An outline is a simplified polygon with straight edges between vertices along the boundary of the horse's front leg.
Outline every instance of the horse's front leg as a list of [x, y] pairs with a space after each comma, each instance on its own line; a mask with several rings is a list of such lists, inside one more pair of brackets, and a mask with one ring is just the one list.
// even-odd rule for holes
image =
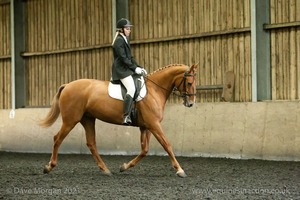
[[141, 146], [141, 151], [139, 155], [129, 162], [128, 163], [124, 163], [120, 168], [120, 172], [122, 172], [130, 168], [135, 166], [141, 159], [147, 155], [149, 148], [149, 144], [151, 133], [149, 130], [142, 128], [140, 128], [141, 134], [140, 138]]
[[183, 178], [187, 176], [183, 169], [181, 167], [179, 163], [175, 157], [174, 153], [171, 146], [169, 142], [165, 136], [164, 132], [163, 131], [160, 123], [158, 123], [154, 125], [150, 130], [154, 136], [155, 136], [158, 141], [163, 147], [168, 154], [171, 160], [173, 166], [177, 171], [177, 173], [176, 173], [178, 176]]

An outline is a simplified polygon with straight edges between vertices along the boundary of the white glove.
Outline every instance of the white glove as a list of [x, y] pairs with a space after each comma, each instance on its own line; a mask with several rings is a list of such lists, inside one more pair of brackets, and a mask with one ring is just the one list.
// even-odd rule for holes
[[142, 75], [142, 68], [138, 67], [136, 67], [135, 72], [135, 73], [140, 75], [141, 73]]
[[145, 76], [146, 74], [147, 76], [147, 71], [145, 69], [138, 67], [135, 69], [135, 73], [141, 75]]

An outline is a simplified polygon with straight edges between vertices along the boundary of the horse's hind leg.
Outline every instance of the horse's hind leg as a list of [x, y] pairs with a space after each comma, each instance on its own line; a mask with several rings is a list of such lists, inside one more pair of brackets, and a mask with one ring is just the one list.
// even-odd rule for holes
[[54, 140], [53, 149], [49, 164], [44, 167], [44, 173], [49, 173], [57, 164], [57, 162], [58, 150], [61, 144], [64, 139], [69, 133], [73, 128], [76, 125], [68, 125], [64, 123], [63, 123], [60, 130], [59, 131], [54, 137]]
[[105, 174], [110, 175], [111, 175], [111, 173], [109, 169], [107, 167], [104, 162], [101, 158], [98, 152], [96, 147], [95, 134], [95, 118], [89, 117], [84, 116], [80, 121], [84, 128], [86, 133], [86, 137], [87, 145], [91, 152], [93, 157], [97, 163], [98, 166]]
[[140, 140], [141, 144], [141, 151], [139, 155], [129, 162], [122, 165], [120, 169], [120, 172], [122, 172], [130, 168], [135, 166], [141, 159], [147, 155], [149, 149], [149, 145], [151, 133], [149, 130], [140, 128], [141, 134]]

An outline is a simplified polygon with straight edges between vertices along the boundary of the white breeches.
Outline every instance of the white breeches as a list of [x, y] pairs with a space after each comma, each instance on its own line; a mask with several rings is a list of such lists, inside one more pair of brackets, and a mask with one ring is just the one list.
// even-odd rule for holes
[[134, 81], [131, 75], [126, 77], [122, 79], [119, 80], [123, 83], [123, 84], [127, 90], [127, 94], [129, 94], [133, 99], [134, 95], [136, 89], [135, 88]]

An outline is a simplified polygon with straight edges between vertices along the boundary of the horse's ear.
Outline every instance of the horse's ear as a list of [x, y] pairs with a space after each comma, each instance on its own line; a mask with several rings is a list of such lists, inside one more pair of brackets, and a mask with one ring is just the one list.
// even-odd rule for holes
[[197, 72], [196, 71], [199, 64], [199, 62], [195, 64], [193, 64], [190, 68], [190, 72], [193, 71]]

